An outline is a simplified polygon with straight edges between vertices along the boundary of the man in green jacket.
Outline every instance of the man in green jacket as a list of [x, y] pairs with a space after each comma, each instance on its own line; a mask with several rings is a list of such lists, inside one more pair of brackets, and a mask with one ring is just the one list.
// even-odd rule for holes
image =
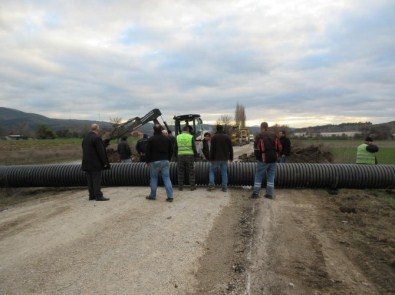
[[379, 149], [377, 145], [373, 144], [373, 139], [369, 136], [365, 138], [365, 143], [362, 144], [357, 147], [357, 151], [356, 162], [358, 164], [370, 164], [372, 165], [377, 164], [377, 159], [375, 153], [379, 151]]
[[184, 183], [184, 176], [187, 171], [189, 174], [189, 178], [190, 190], [196, 190], [195, 179], [194, 161], [197, 154], [194, 137], [190, 134], [190, 130], [189, 126], [184, 126], [181, 134], [177, 135], [175, 145], [175, 155], [177, 158], [178, 182], [179, 188], [182, 192]]

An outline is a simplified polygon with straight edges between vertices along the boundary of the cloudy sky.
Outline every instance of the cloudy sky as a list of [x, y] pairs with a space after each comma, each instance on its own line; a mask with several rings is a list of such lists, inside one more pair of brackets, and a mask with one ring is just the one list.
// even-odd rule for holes
[[215, 123], [222, 115], [233, 116], [237, 103], [244, 106], [248, 124], [256, 125], [263, 121], [296, 127], [366, 121], [381, 123], [395, 120], [395, 0], [216, 0], [148, 0], [140, 1], [83, 0], [43, 0], [25, 1], [13, 0], [0, 2], [0, 106], [43, 115], [54, 118], [110, 121], [110, 117], [126, 119], [144, 115], [153, 108], [159, 108], [168, 123], [174, 114], [200, 113], [205, 123]]

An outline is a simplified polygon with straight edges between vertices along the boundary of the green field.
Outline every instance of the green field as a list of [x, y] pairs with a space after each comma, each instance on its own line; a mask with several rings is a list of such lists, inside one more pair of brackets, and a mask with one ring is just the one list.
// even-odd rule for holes
[[[347, 140], [325, 139], [298, 139], [300, 140], [293, 139], [291, 144], [301, 146], [318, 145], [322, 144], [326, 148], [333, 154], [335, 163], [355, 163], [357, 146], [363, 142], [359, 140]], [[375, 144], [379, 146], [379, 151], [376, 156], [379, 164], [395, 164], [395, 140], [387, 140], [385, 141], [376, 141]]]
[[[40, 164], [47, 163], [55, 163], [69, 161], [77, 161], [81, 160], [81, 148], [82, 138], [72, 138], [68, 139], [58, 138], [60, 139], [32, 140], [20, 140], [0, 141], [0, 165]], [[335, 163], [355, 163], [356, 151], [357, 146], [362, 142], [359, 140], [313, 139], [291, 139], [292, 145], [305, 146], [315, 145], [316, 146], [321, 145], [333, 154]], [[395, 140], [388, 140], [375, 142], [379, 147], [379, 151], [377, 154], [378, 164], [395, 164]], [[129, 137], [128, 140], [133, 152], [138, 137]], [[110, 147], [116, 150], [117, 144], [116, 140], [113, 140]]]

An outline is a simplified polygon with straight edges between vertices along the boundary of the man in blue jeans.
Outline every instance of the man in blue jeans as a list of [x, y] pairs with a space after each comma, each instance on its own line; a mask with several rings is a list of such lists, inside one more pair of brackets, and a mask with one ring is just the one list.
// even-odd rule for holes
[[210, 163], [209, 176], [209, 191], [213, 190], [215, 186], [215, 171], [219, 168], [221, 172], [221, 176], [222, 182], [221, 184], [223, 193], [227, 191], [228, 179], [228, 175], [227, 171], [228, 165], [228, 161], [233, 161], [233, 148], [230, 137], [224, 133], [222, 125], [217, 125], [216, 128], [217, 132], [212, 136], [211, 140], [210, 155], [209, 159]]
[[162, 134], [162, 127], [158, 124], [154, 124], [154, 135], [148, 139], [147, 147], [145, 157], [146, 155], [146, 164], [150, 169], [150, 195], [145, 198], [151, 200], [156, 200], [156, 195], [158, 184], [158, 177], [159, 173], [161, 173], [166, 192], [167, 197], [166, 201], [171, 202], [173, 201], [173, 190], [171, 181], [170, 176], [170, 166], [169, 162], [171, 158], [173, 153], [173, 149], [172, 144], [169, 138]]
[[255, 174], [254, 184], [252, 198], [259, 198], [259, 193], [261, 189], [263, 176], [266, 172], [266, 192], [265, 197], [270, 199], [274, 199], [274, 184], [276, 172], [276, 163], [278, 158], [278, 154], [281, 152], [282, 148], [279, 138], [272, 132], [268, 130], [268, 122], [261, 122], [261, 131], [256, 137], [254, 144], [254, 153], [257, 160], [257, 164]]

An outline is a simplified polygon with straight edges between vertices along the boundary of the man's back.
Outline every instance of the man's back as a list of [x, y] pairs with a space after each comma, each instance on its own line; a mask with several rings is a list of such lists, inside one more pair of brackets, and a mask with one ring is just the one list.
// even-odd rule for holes
[[219, 132], [215, 133], [211, 140], [210, 159], [212, 161], [229, 161], [227, 160], [233, 161], [233, 148], [230, 137], [224, 133], [222, 132]]

